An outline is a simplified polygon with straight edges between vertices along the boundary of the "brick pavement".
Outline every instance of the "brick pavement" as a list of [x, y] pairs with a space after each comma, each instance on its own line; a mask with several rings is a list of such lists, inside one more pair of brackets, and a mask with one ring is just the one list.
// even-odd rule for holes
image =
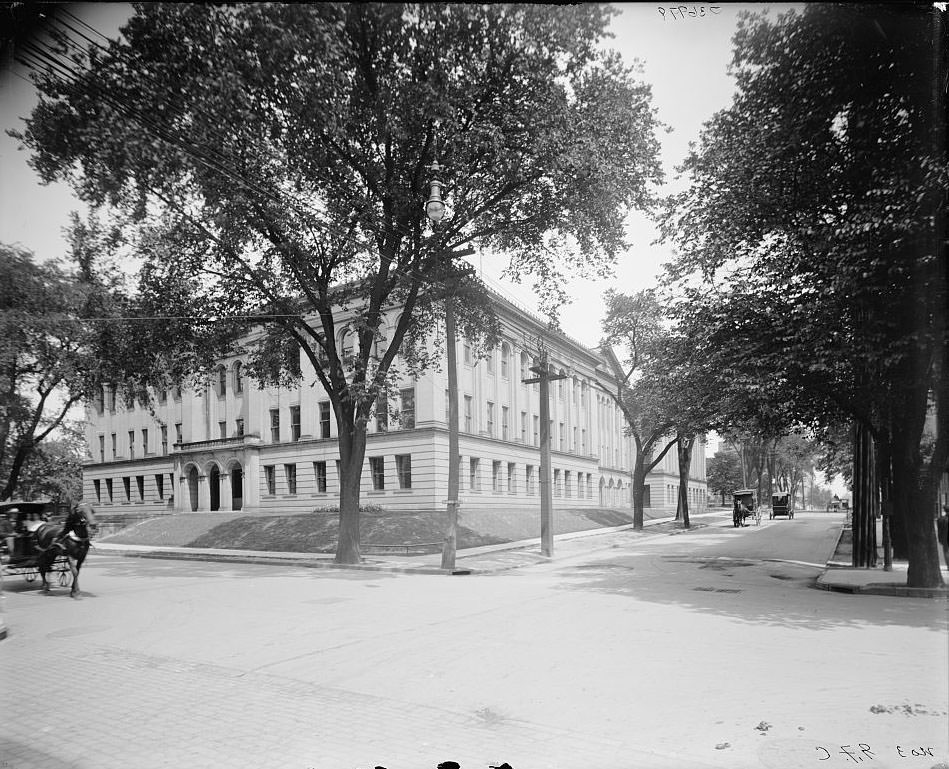
[[0, 743], [0, 768], [5, 769], [153, 769], [164, 768], [345, 769], [381, 765], [393, 769], [433, 769], [439, 761], [455, 760], [468, 769], [506, 760], [517, 769], [621, 766], [654, 769], [695, 766], [691, 761], [630, 750], [620, 738], [608, 741], [537, 724], [408, 703], [379, 694], [372, 696], [262, 673], [247, 673], [222, 665], [196, 664], [87, 642], [80, 637], [48, 639], [38, 646], [15, 634], [4, 642], [0, 673], [8, 693]]

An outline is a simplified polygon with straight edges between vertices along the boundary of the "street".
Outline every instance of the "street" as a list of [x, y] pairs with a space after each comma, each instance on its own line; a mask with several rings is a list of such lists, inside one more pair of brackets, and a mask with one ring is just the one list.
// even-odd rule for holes
[[3, 580], [8, 639], [0, 644], [5, 713], [0, 740], [1, 769], [231, 767], [431, 769], [451, 759], [470, 769], [507, 761], [516, 769], [548, 767], [843, 767], [934, 767], [948, 760], [949, 668], [945, 601], [849, 595], [811, 589], [811, 583], [833, 551], [840, 522], [837, 516], [806, 514], [734, 530], [727, 518], [705, 518], [695, 531], [648, 535], [620, 532], [558, 545], [553, 562], [494, 574], [455, 577], [127, 558], [92, 554], [82, 574], [83, 599], [72, 602], [65, 587], [47, 597], [17, 578]]

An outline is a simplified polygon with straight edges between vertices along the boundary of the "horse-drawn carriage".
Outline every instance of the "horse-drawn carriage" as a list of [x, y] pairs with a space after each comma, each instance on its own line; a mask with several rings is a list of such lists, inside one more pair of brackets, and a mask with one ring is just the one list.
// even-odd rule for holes
[[[78, 573], [89, 547], [89, 528], [96, 529], [95, 517], [88, 505], [81, 505], [68, 511], [63, 527], [49, 523], [54, 506], [47, 501], [12, 501], [0, 503], [0, 561], [4, 574], [23, 576], [28, 583], [41, 576], [44, 590], [48, 590], [47, 574], [57, 574], [60, 587], [69, 584], [69, 574], [73, 576], [71, 595], [78, 594]], [[62, 537], [64, 528], [70, 532]]]
[[761, 512], [757, 502], [757, 491], [750, 489], [741, 489], [733, 492], [733, 526], [738, 527], [746, 525], [745, 520], [750, 517], [755, 519], [755, 525], [759, 525], [761, 520]]
[[785, 516], [789, 519], [793, 519], [794, 515], [793, 502], [789, 494], [784, 492], [772, 494], [771, 502], [771, 510], [769, 514], [769, 519], [773, 519], [779, 516]]

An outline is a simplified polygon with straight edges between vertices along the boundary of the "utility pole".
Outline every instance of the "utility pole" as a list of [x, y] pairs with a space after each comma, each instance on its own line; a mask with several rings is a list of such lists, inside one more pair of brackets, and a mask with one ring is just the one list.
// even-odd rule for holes
[[539, 376], [521, 381], [526, 384], [540, 383], [539, 399], [540, 415], [540, 464], [539, 475], [541, 503], [541, 553], [546, 557], [553, 557], [553, 522], [551, 476], [551, 469], [549, 387], [551, 381], [565, 379], [565, 375], [551, 373], [546, 351], [543, 351], [537, 366], [533, 366], [529, 369]]

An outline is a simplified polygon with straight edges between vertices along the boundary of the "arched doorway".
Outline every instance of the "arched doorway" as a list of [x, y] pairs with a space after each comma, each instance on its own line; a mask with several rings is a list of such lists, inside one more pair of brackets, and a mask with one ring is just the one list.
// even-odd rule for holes
[[243, 473], [240, 465], [235, 465], [230, 469], [232, 502], [231, 507], [232, 510], [241, 510], [243, 498]]
[[192, 512], [198, 511], [198, 472], [196, 467], [191, 466], [188, 472], [188, 486], [190, 501], [190, 508]]
[[220, 471], [217, 465], [213, 465], [210, 470], [208, 476], [209, 481], [210, 503], [209, 510], [216, 511], [220, 510]]

